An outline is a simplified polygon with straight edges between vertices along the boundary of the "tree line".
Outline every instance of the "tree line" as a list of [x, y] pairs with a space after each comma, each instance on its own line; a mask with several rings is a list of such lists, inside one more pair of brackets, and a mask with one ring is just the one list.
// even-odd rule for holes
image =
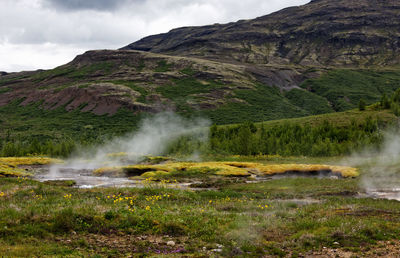
[[[327, 120], [317, 125], [284, 123], [279, 125], [269, 126], [262, 124], [257, 125], [251, 122], [246, 122], [233, 126], [221, 126], [213, 125], [210, 129], [208, 141], [199, 141], [196, 137], [184, 136], [175, 141], [170, 145], [166, 154], [186, 154], [198, 151], [209, 154], [246, 155], [270, 155], [293, 156], [330, 156], [345, 155], [368, 146], [379, 146], [383, 139], [382, 131], [388, 126], [377, 118], [367, 117], [362, 121], [352, 121], [345, 125], [339, 126]], [[103, 136], [99, 137], [90, 136], [85, 139], [76, 140], [69, 138], [54, 141], [50, 140], [40, 141], [36, 139], [28, 140], [0, 138], [0, 156], [13, 156], [44, 155], [56, 157], [67, 157], [74, 151], [82, 146], [105, 143], [110, 137]], [[390, 109], [395, 115], [400, 116], [400, 88], [390, 97], [383, 95], [380, 102], [368, 107], [375, 109]], [[361, 102], [359, 110], [365, 110], [365, 106]]]

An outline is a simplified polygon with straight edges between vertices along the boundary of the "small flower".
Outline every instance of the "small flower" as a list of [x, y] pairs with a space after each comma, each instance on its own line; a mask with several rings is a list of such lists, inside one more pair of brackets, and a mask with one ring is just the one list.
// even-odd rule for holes
[[151, 207], [150, 206], [146, 206], [145, 210], [150, 211], [151, 209]]
[[67, 199], [71, 199], [72, 198], [72, 194], [67, 194], [63, 196], [65, 197], [63, 198]]

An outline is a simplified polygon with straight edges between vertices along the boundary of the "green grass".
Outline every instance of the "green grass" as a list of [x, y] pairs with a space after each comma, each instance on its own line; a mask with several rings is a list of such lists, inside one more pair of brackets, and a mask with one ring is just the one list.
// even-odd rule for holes
[[191, 67], [187, 67], [187, 68], [181, 70], [180, 72], [184, 74], [189, 76], [193, 76], [195, 75], [197, 71], [193, 70]]
[[[199, 191], [172, 189], [154, 184], [145, 184], [144, 188], [117, 189], [113, 188], [80, 189], [68, 187], [72, 184], [41, 183], [30, 180], [0, 178], [0, 189], [2, 193], [0, 205], [0, 252], [6, 256], [66, 256], [80, 256], [99, 255], [104, 256], [155, 255], [159, 252], [171, 255], [174, 251], [186, 255], [203, 256], [212, 256], [218, 245], [222, 245], [222, 256], [238, 256], [289, 255], [289, 252], [303, 254], [313, 250], [318, 251], [323, 247], [353, 250], [354, 255], [361, 255], [365, 247], [374, 248], [380, 241], [398, 239], [400, 221], [399, 216], [400, 202], [357, 197], [357, 192], [362, 192], [357, 179], [338, 180], [310, 178], [297, 178], [283, 179], [247, 184], [242, 179], [223, 177], [218, 180], [194, 173], [175, 176], [178, 181], [184, 181], [186, 176], [190, 181], [198, 181], [218, 189]], [[172, 240], [177, 244], [170, 248], [166, 243]]]
[[115, 81], [109, 81], [112, 83], [120, 85], [126, 86], [140, 93], [142, 95], [136, 100], [143, 103], [147, 102], [146, 101], [146, 97], [148, 94], [147, 90], [145, 88], [137, 86], [136, 84], [137, 83], [133, 81], [117, 80]]
[[132, 113], [126, 110], [120, 109], [115, 115], [111, 116], [106, 115], [100, 116], [78, 110], [68, 112], [62, 107], [52, 110], [46, 110], [41, 107], [40, 103], [33, 104], [26, 106], [19, 106], [20, 101], [16, 101], [11, 104], [6, 106], [0, 107], [0, 137], [4, 139], [8, 137], [15, 140], [31, 140], [35, 139], [40, 141], [49, 140], [53, 140], [69, 138], [77, 140], [82, 139], [88, 140], [92, 138], [97, 139], [102, 136], [119, 135], [132, 131], [136, 127], [141, 116]]
[[178, 113], [183, 115], [188, 116], [195, 114], [193, 110], [187, 103], [188, 100], [193, 99], [199, 99], [195, 96], [192, 96], [196, 94], [207, 93], [215, 89], [217, 89], [223, 86], [223, 84], [218, 82], [212, 81], [202, 82], [192, 77], [186, 77], [181, 79], [172, 79], [171, 84], [165, 85], [160, 86], [156, 89], [162, 96], [171, 100], [175, 103], [178, 108]]
[[282, 118], [289, 118], [309, 115], [306, 111], [292, 104], [281, 94], [277, 88], [259, 84], [254, 88], [256, 89], [235, 90], [235, 97], [245, 101], [248, 103], [228, 103], [214, 110], [203, 110], [201, 113], [210, 118], [214, 122], [218, 124], [224, 124], [239, 123], [245, 121], [262, 122], [260, 121], [272, 120]]
[[170, 69], [172, 66], [172, 64], [168, 64], [166, 60], [162, 60], [158, 62], [157, 66], [154, 71], [159, 73], [166, 72], [170, 71]]
[[381, 97], [384, 93], [389, 95], [398, 88], [400, 87], [400, 72], [397, 70], [361, 70], [340, 69], [336, 70], [332, 70], [324, 74], [319, 78], [307, 80], [300, 86], [328, 100], [332, 104], [332, 108], [336, 111], [344, 111], [349, 109], [356, 108], [360, 100], [363, 99], [369, 104], [379, 101]]
[[206, 93], [214, 89], [216, 89], [222, 86], [222, 83], [213, 82], [209, 82], [203, 83], [192, 77], [186, 77], [188, 78], [176, 79], [171, 80], [172, 84], [170, 85], [166, 85], [158, 87], [157, 90], [160, 93], [165, 97], [178, 102], [186, 100], [190, 95], [202, 93]]
[[383, 123], [388, 124], [392, 123], [398, 119], [390, 110], [375, 110], [369, 107], [366, 111], [352, 110], [341, 112], [330, 113], [326, 114], [303, 117], [297, 118], [285, 119], [281, 119], [259, 123], [255, 124], [259, 126], [263, 125], [265, 128], [269, 128], [286, 124], [303, 126], [308, 125], [312, 127], [318, 126], [326, 121], [338, 127], [348, 126], [353, 122], [359, 123], [364, 121], [368, 118], [378, 119]]
[[11, 91], [11, 88], [7, 87], [1, 87], [0, 90], [0, 94], [3, 94], [8, 92]]
[[18, 80], [23, 79], [28, 76], [26, 75], [20, 75], [22, 76], [9, 77], [0, 79], [0, 86], [1, 86], [5, 85], [10, 84]]
[[313, 115], [321, 114], [330, 113], [334, 112], [328, 101], [324, 98], [305, 90], [295, 89], [293, 89], [284, 94], [285, 96], [289, 101], [289, 102], [298, 107], [300, 107], [304, 110], [308, 112], [308, 114]]
[[31, 78], [38, 83], [50, 78], [59, 77], [64, 76], [70, 79], [77, 80], [85, 79], [88, 76], [99, 72], [105, 75], [110, 75], [116, 67], [112, 62], [99, 62], [95, 63], [78, 68], [71, 66], [61, 66], [51, 70], [47, 70], [36, 74]]

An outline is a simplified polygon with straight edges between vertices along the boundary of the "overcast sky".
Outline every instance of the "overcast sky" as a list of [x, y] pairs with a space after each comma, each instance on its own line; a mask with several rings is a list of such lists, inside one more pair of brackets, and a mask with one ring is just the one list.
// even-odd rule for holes
[[48, 69], [64, 64], [70, 61], [77, 55], [92, 49], [117, 49], [148, 35], [166, 32], [176, 27], [222, 23], [258, 17], [290, 6], [306, 4], [310, 0], [0, 0], [0, 70], [9, 72], [25, 70]]

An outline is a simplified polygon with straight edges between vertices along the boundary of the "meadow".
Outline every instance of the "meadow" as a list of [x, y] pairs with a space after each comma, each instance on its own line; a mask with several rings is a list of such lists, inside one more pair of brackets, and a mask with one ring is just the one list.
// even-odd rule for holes
[[[26, 133], [18, 136], [5, 134], [6, 141], [2, 143], [2, 156], [15, 156], [0, 159], [0, 252], [3, 256], [74, 257], [180, 256], [199, 257], [219, 256], [258, 257], [262, 256], [285, 257], [299, 257], [309, 255], [350, 256], [387, 256], [397, 254], [400, 248], [400, 202], [395, 200], [378, 199], [363, 187], [363, 176], [370, 172], [366, 166], [350, 167], [338, 166], [349, 153], [368, 147], [380, 148], [383, 141], [383, 131], [389, 128], [396, 129], [400, 91], [389, 98], [383, 97], [380, 103], [359, 110], [302, 118], [256, 123], [246, 123], [211, 127], [209, 141], [203, 142], [184, 136], [171, 143], [167, 149], [168, 157], [154, 157], [143, 164], [103, 167], [93, 172], [98, 175], [123, 176], [140, 181], [140, 188], [78, 188], [73, 180], [40, 182], [32, 179], [34, 172], [51, 164], [64, 162], [56, 158], [69, 155], [76, 147], [107, 141], [107, 127], [101, 127], [101, 123], [85, 128], [81, 141], [72, 138], [51, 142], [48, 134], [43, 141], [30, 141]], [[203, 163], [187, 161], [183, 154], [192, 152], [200, 149]], [[52, 111], [40, 110], [38, 115], [54, 119]], [[74, 118], [83, 125], [85, 113]], [[123, 117], [122, 113], [114, 118], [116, 123]], [[105, 132], [104, 138], [99, 138], [98, 132]], [[36, 157], [37, 153], [53, 157]]]
[[[296, 257], [309, 254], [351, 254], [355, 256], [365, 254], [373, 256], [387, 254], [399, 247], [400, 219], [399, 213], [400, 205], [398, 201], [376, 199], [364, 194], [358, 176], [339, 179], [306, 177], [273, 179], [264, 181], [252, 180], [248, 177], [215, 173], [215, 168], [196, 167], [181, 171], [173, 170], [162, 178], [142, 178], [142, 188], [102, 188], [82, 189], [73, 187], [74, 183], [69, 181], [37, 182], [26, 176], [12, 177], [0, 177], [0, 251], [5, 257], [26, 256], [77, 256], [100, 257], [153, 256], [191, 256], [195, 257], [218, 256], [258, 257], [264, 255], [280, 257]], [[256, 164], [266, 167], [279, 163], [335, 164], [338, 158], [286, 158], [277, 156], [249, 157], [225, 157], [227, 163], [236, 164], [240, 161], [254, 161], [245, 165]], [[1, 161], [17, 168], [19, 164], [48, 164], [49, 160], [40, 158], [4, 159]], [[193, 182], [196, 190], [177, 187], [177, 182]]]

